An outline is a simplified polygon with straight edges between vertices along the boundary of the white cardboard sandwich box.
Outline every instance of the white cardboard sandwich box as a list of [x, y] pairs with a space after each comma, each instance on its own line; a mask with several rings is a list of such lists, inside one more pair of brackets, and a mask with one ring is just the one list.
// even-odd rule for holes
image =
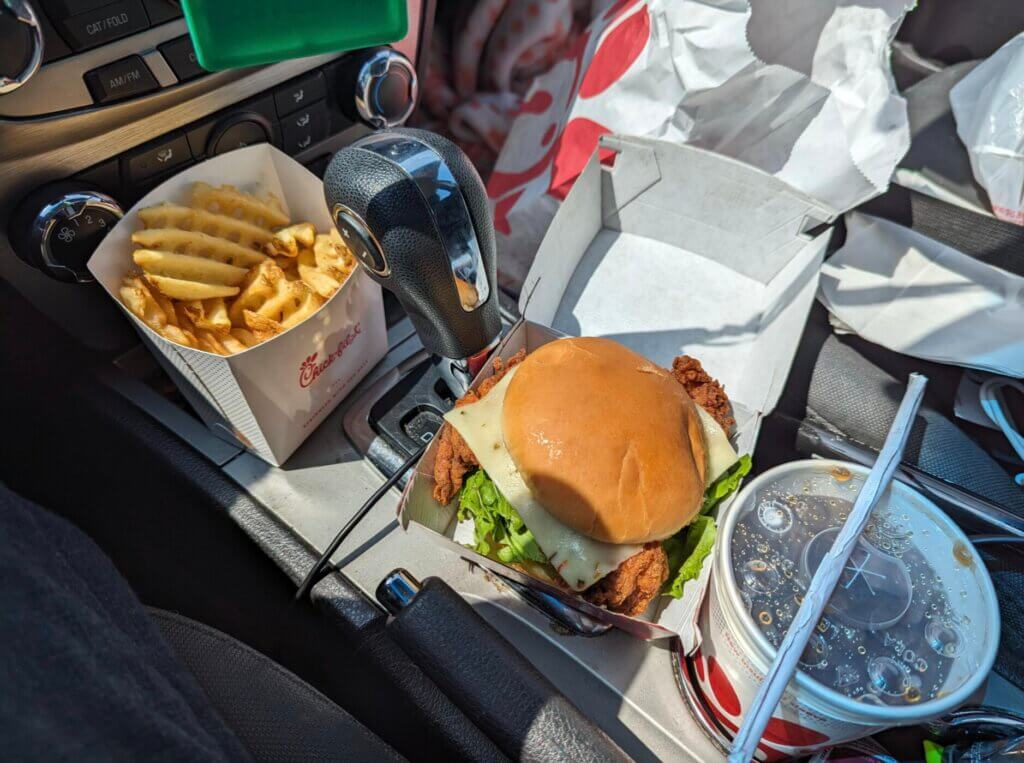
[[[525, 282], [520, 303], [522, 318], [503, 339], [495, 354], [506, 359], [523, 347], [531, 350], [562, 335], [611, 337], [667, 368], [681, 353], [696, 357], [723, 384], [733, 404], [737, 424], [732, 441], [738, 453], [753, 453], [762, 417], [773, 409], [781, 394], [817, 288], [820, 269], [836, 212], [761, 170], [699, 148], [647, 139], [607, 136], [600, 145], [616, 153], [612, 167], [600, 164], [595, 153], [552, 221]], [[568, 605], [599, 622], [608, 623], [645, 640], [679, 636], [687, 652], [697, 646], [695, 621], [711, 567], [705, 563], [700, 579], [688, 583], [680, 600], [662, 597], [642, 618], [615, 614], [479, 554], [456, 541], [458, 499], [443, 507], [433, 499], [433, 469], [437, 446], [434, 442], [422, 457], [398, 507], [401, 523], [407, 530], [420, 533], [474, 563]], [[473, 384], [493, 373], [489, 363]]]
[[186, 202], [193, 184], [202, 181], [215, 186], [229, 184], [250, 192], [271, 192], [281, 200], [292, 222], [311, 221], [321, 233], [333, 227], [320, 180], [299, 163], [273, 147], [265, 144], [247, 147], [197, 164], [162, 183], [137, 202], [108, 234], [88, 262], [88, 269], [135, 325], [196, 411], [218, 436], [237, 442], [276, 467], [282, 464], [388, 351], [381, 289], [359, 267], [317, 313], [283, 333], [242, 352], [226, 357], [172, 343], [145, 325], [122, 304], [117, 292], [124, 276], [133, 267], [131, 234], [140, 228], [138, 210], [164, 202]]

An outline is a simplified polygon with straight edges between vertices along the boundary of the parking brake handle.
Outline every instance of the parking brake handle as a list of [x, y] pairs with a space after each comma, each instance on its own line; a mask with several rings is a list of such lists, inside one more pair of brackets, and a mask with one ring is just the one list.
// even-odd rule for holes
[[327, 169], [324, 180], [326, 200], [336, 227], [372, 278], [395, 294], [408, 314], [426, 349], [441, 359], [441, 370], [460, 395], [500, 338], [501, 323], [496, 286], [495, 236], [483, 182], [465, 154], [453, 143], [433, 133], [411, 129], [394, 129], [371, 133], [336, 153]]
[[513, 760], [594, 760], [614, 762], [630, 760], [625, 753], [576, 707], [462, 597], [440, 578], [427, 578], [422, 584], [401, 568], [387, 575], [376, 591], [377, 600], [394, 616], [386, 631], [433, 682]]

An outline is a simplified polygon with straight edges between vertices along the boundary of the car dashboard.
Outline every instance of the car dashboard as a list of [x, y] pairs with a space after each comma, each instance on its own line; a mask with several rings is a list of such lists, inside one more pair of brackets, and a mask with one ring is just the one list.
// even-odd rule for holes
[[[125, 210], [161, 181], [194, 163], [244, 145], [268, 141], [321, 175], [332, 153], [372, 128], [367, 122], [377, 117], [357, 103], [360, 71], [377, 50], [328, 55], [209, 74], [197, 64], [179, 4], [166, 0], [132, 0], [113, 4], [102, 2], [50, 2], [32, 4], [42, 44], [41, 65], [23, 85], [0, 94], [0, 276], [85, 346], [107, 350], [122, 349], [130, 338], [102, 303], [100, 290], [74, 282], [90, 280], [83, 263], [96, 245], [86, 239], [98, 230], [102, 209], [90, 229], [81, 217], [61, 237], [43, 243], [31, 230], [45, 207], [64, 220], [60, 212], [69, 195], [112, 204], [116, 212]], [[421, 43], [423, 3], [408, 3], [409, 33], [388, 48], [401, 56], [388, 73], [385, 95], [370, 104], [400, 122], [409, 114], [416, 99], [416, 62]], [[15, 32], [4, 27], [0, 32], [13, 41]]]

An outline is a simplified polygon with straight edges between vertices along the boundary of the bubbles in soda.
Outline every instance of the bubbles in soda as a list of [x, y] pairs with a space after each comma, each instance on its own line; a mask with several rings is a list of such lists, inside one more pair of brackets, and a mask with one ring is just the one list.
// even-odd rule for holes
[[964, 640], [959, 628], [955, 624], [933, 621], [926, 624], [925, 633], [928, 644], [938, 655], [945, 657], [954, 658], [962, 652]]
[[776, 590], [780, 583], [780, 576], [772, 563], [759, 558], [748, 560], [740, 573], [740, 578], [743, 582], [743, 586], [753, 594], [769, 594]]
[[[800, 670], [815, 680], [851, 698], [872, 704], [907, 705], [932, 699], [943, 689], [954, 660], [964, 649], [963, 619], [957, 616], [941, 578], [915, 543], [904, 512], [884, 507], [876, 510], [868, 527], [852, 553], [822, 620], [818, 623], [800, 659]], [[732, 567], [741, 597], [755, 625], [774, 647], [778, 647], [797, 610], [813, 574], [834, 541], [839, 527], [852, 508], [851, 500], [799, 490], [768, 489], [759, 496], [756, 506], [739, 518], [732, 540]]]
[[895, 697], [902, 696], [908, 684], [909, 674], [904, 664], [888, 656], [879, 656], [871, 659], [867, 665], [867, 673], [870, 684], [869, 689], [879, 694]]
[[782, 534], [791, 529], [793, 522], [792, 510], [784, 503], [780, 501], [765, 501], [758, 506], [758, 517], [762, 526], [769, 531], [776, 534]]

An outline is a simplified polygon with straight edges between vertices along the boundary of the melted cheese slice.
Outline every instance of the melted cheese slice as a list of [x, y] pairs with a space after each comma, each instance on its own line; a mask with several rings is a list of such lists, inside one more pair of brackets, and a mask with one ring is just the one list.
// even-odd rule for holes
[[697, 408], [705, 437], [705, 451], [707, 460], [706, 473], [706, 486], [710, 484], [729, 469], [738, 459], [738, 455], [730, 443], [725, 432], [715, 419], [698, 404]]
[[444, 417], [461, 435], [487, 474], [501, 493], [518, 512], [552, 565], [574, 591], [583, 590], [613, 571], [626, 560], [642, 550], [642, 545], [619, 545], [600, 542], [584, 536], [557, 520], [536, 501], [522, 478], [505, 446], [502, 430], [502, 410], [508, 385], [515, 371], [514, 367], [480, 401], [450, 410]]

